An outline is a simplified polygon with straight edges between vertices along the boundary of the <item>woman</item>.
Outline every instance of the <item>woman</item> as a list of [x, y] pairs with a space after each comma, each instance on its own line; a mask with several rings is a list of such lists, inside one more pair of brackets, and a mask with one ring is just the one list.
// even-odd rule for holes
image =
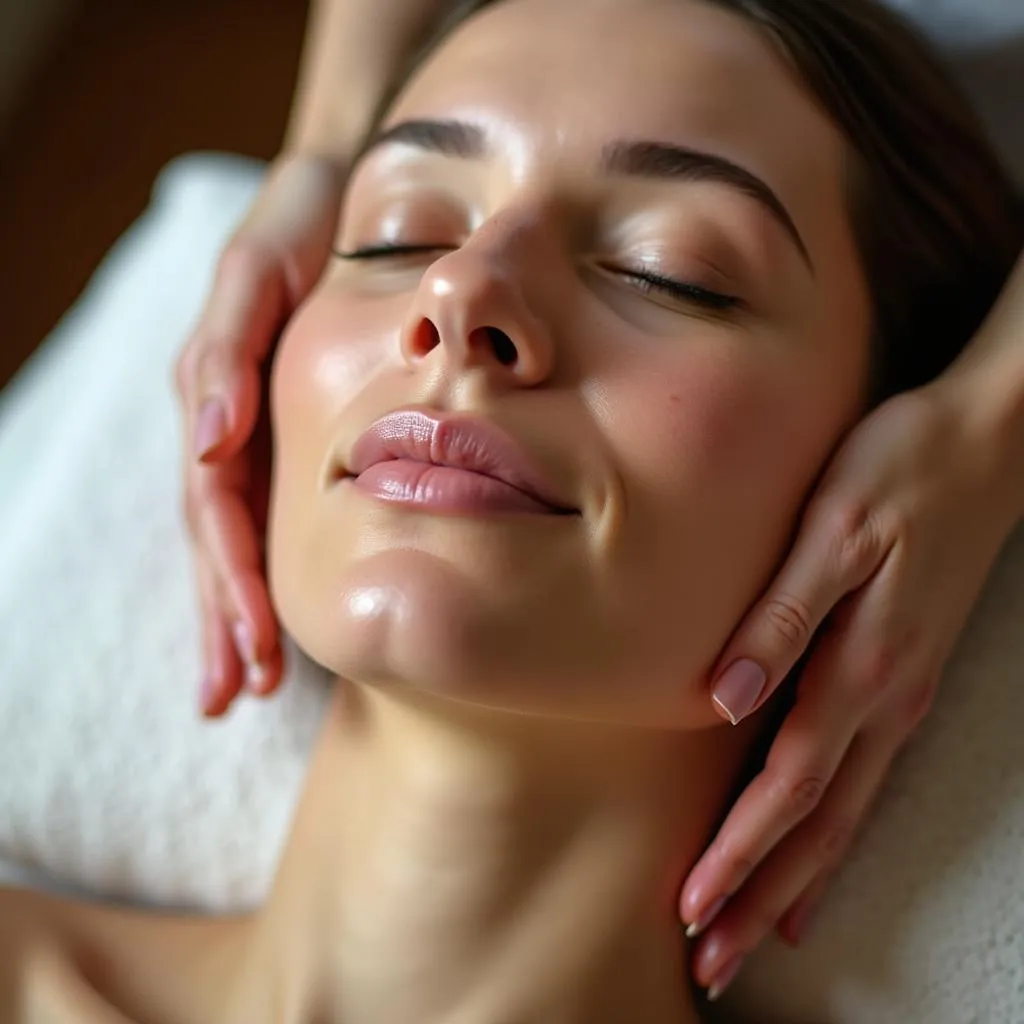
[[[340, 677], [270, 900], [256, 915], [216, 921], [149, 916], [9, 892], [2, 895], [0, 1015], [17, 1020], [258, 1021], [696, 1021], [698, 1009], [684, 978], [675, 907], [677, 879], [694, 862], [767, 722], [762, 711], [729, 728], [705, 701], [704, 678], [739, 617], [772, 571], [827, 454], [872, 399], [940, 372], [983, 317], [1022, 240], [1010, 188], [964, 113], [909, 38], [888, 72], [905, 88], [928, 81], [918, 105], [937, 143], [917, 179], [929, 215], [906, 222], [908, 252], [926, 243], [934, 262], [905, 300], [880, 285], [879, 269], [913, 270], [877, 245], [886, 207], [885, 156], [860, 157], [829, 109], [830, 87], [799, 70], [798, 41], [838, 55], [856, 38], [851, 23], [795, 22], [783, 46], [733, 4], [703, 0], [613, 0], [584, 6], [577, 0], [523, 0], [488, 5], [432, 48], [393, 103], [353, 172], [335, 239], [337, 258], [284, 332], [271, 383], [275, 454], [268, 567], [278, 614], [302, 647]], [[933, 313], [926, 299], [948, 305], [941, 350], [904, 353], [892, 339], [891, 324]], [[736, 956], [696, 979], [717, 997], [740, 966]], [[971, 208], [970, 218], [939, 217], [934, 210]], [[850, 4], [872, 26], [874, 7]]]
[[[767, 700], [805, 651], [826, 617], [833, 637], [811, 654], [797, 707], [778, 734], [763, 772], [752, 781], [682, 888], [680, 914], [693, 930], [708, 930], [697, 956], [714, 959], [738, 944], [750, 949], [776, 922], [781, 936], [795, 943], [896, 751], [929, 707], [941, 670], [1000, 546], [1024, 510], [1019, 468], [1024, 458], [1024, 259], [1020, 259], [1000, 301], [954, 368], [928, 387], [883, 405], [866, 418], [832, 459], [803, 518], [792, 550], [721, 652], [709, 682], [709, 702], [724, 719], [737, 721]], [[207, 310], [179, 364], [179, 387], [188, 424], [186, 486], [205, 629], [206, 670], [201, 703], [209, 716], [223, 713], [248, 679], [249, 693], [272, 693], [282, 675], [277, 623], [267, 595], [262, 553], [267, 457], [250, 440], [259, 405], [259, 371], [282, 324], [312, 288], [327, 259], [345, 171], [404, 54], [457, 4], [452, 0], [403, 0], [382, 20], [373, 0], [316, 0], [286, 149], [249, 217], [225, 252]], [[787, 3], [746, 0], [742, 7], [765, 23], [789, 16]], [[891, 93], [897, 125], [914, 127], [913, 112]], [[929, 327], [921, 322], [905, 344], [930, 345]], [[873, 780], [871, 790], [841, 784], [851, 771]], [[822, 846], [819, 836], [837, 831], [841, 822], [846, 839]], [[870, 79], [847, 66], [860, 90]], [[730, 895], [730, 914], [712, 923]]]

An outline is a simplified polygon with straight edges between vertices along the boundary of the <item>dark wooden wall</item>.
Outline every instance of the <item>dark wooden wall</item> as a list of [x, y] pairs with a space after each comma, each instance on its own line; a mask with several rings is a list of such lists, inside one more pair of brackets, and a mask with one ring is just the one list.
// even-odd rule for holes
[[144, 208], [158, 169], [177, 154], [198, 149], [225, 150], [269, 159], [279, 147], [290, 103], [305, 22], [307, 0], [82, 0], [79, 10], [34, 73], [0, 143], [0, 388], [76, 298], [107, 249]]

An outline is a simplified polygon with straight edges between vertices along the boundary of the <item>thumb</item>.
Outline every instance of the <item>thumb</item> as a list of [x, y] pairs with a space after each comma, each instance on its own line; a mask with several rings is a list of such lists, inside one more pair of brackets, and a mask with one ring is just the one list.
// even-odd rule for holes
[[178, 369], [179, 389], [189, 414], [195, 453], [206, 460], [230, 457], [248, 443], [260, 406], [261, 370], [271, 354], [281, 327], [316, 283], [328, 259], [343, 191], [344, 170], [327, 159], [292, 157], [275, 163], [254, 206], [221, 253], [208, 300]]
[[803, 519], [796, 542], [774, 581], [744, 618], [721, 654], [712, 676], [712, 699], [717, 711], [735, 725], [755, 710], [772, 694], [806, 650], [821, 622], [843, 597], [864, 584], [881, 564], [887, 551], [875, 515], [867, 508], [830, 509], [823, 503], [812, 503]]
[[184, 390], [191, 418], [194, 454], [206, 461], [220, 461], [235, 454], [249, 442], [259, 410], [262, 366], [289, 311], [286, 283], [278, 255], [255, 245], [245, 233], [240, 232], [222, 253], [207, 305], [191, 339], [192, 379]]

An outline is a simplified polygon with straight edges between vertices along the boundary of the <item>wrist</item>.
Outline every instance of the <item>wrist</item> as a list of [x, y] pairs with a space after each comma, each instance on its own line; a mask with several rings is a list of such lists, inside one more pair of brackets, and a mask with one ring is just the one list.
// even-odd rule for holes
[[971, 439], [977, 470], [994, 483], [993, 500], [1008, 520], [1008, 528], [1012, 529], [1024, 516], [1024, 360], [1017, 359], [1016, 365], [1009, 365], [1007, 360], [991, 359], [949, 374], [935, 384], [947, 392], [954, 391], [953, 399], [966, 436]]
[[1016, 369], [1016, 379], [1011, 386], [1002, 388], [1003, 393], [996, 397], [992, 411], [992, 437], [1001, 471], [1004, 475], [1011, 493], [1013, 520], [1015, 524], [1024, 517], [1024, 366]]
[[977, 430], [984, 464], [994, 461], [994, 469], [1004, 477], [1014, 505], [1014, 523], [1024, 517], [1024, 254], [1022, 254], [989, 315], [974, 338], [946, 374], [934, 384], [956, 395], [967, 426]]
[[[350, 162], [346, 155], [328, 147], [309, 143], [301, 145], [282, 148], [273, 159], [269, 169], [270, 175], [275, 177], [284, 174], [304, 173], [308, 180], [315, 181], [319, 187], [330, 190], [340, 196], [344, 189], [350, 169]], [[315, 175], [313, 179], [309, 179], [310, 175]]]
[[312, 108], [296, 112], [289, 123], [282, 145], [282, 153], [300, 154], [328, 160], [340, 166], [348, 165], [357, 151], [364, 131], [363, 118], [358, 117], [339, 101], [329, 106], [322, 103]]

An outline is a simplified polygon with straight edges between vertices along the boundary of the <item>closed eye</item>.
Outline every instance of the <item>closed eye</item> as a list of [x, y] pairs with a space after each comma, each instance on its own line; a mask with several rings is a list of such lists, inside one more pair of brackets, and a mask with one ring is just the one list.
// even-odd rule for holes
[[[645, 294], [660, 293], [680, 301], [694, 304], [712, 311], [725, 312], [742, 307], [744, 301], [737, 296], [712, 290], [698, 285], [651, 272], [604, 265], [604, 269], [621, 277]], [[430, 254], [455, 249], [455, 245], [442, 243], [412, 244], [381, 243], [362, 246], [348, 251], [332, 250], [336, 257], [346, 260], [358, 261]]]
[[739, 296], [714, 291], [692, 283], [682, 281], [652, 272], [609, 266], [603, 268], [621, 277], [646, 294], [654, 292], [665, 294], [675, 299], [697, 305], [713, 311], [724, 312], [742, 307], [744, 303]]
[[336, 257], [347, 260], [365, 260], [412, 255], [419, 255], [450, 250], [456, 247], [450, 244], [419, 244], [415, 245], [384, 243], [364, 246], [348, 251], [331, 250]]

